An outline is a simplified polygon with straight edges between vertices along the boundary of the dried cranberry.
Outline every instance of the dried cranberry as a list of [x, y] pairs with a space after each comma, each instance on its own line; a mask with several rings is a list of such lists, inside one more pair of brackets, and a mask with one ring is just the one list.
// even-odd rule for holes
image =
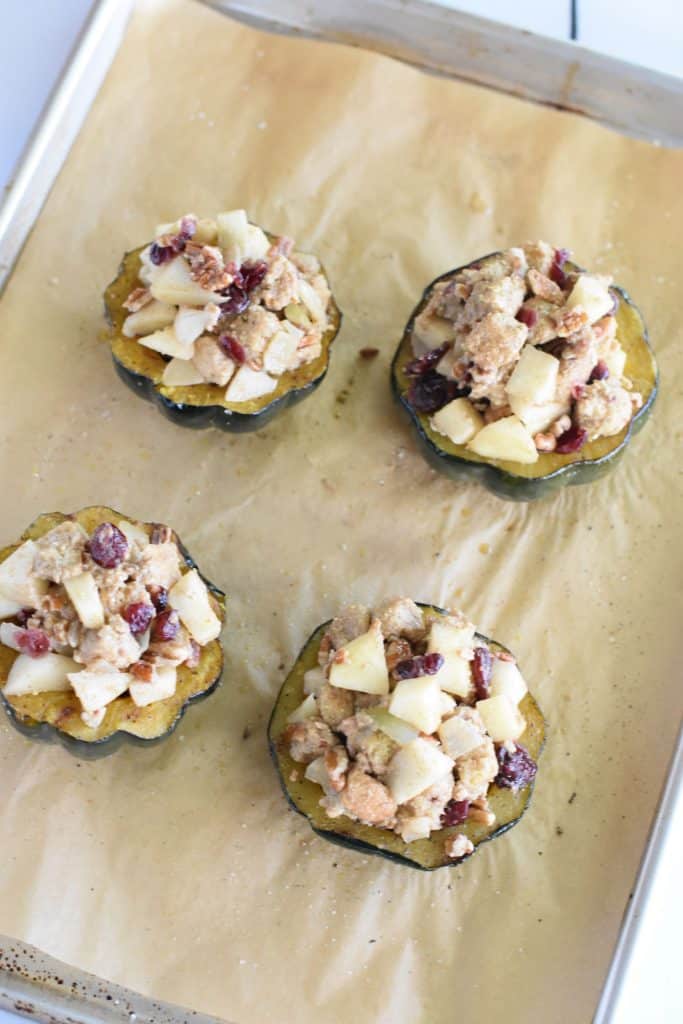
[[135, 602], [126, 606], [122, 612], [122, 616], [129, 625], [132, 634], [137, 636], [143, 634], [148, 628], [155, 613], [153, 605], [145, 602]]
[[454, 399], [468, 393], [468, 389], [461, 389], [456, 382], [445, 377], [434, 370], [430, 370], [414, 380], [409, 389], [407, 395], [408, 402], [417, 412], [432, 413], [438, 411]]
[[535, 326], [538, 320], [538, 312], [532, 308], [522, 306], [518, 311], [515, 317], [515, 319], [531, 328]]
[[531, 783], [535, 777], [537, 770], [537, 765], [524, 747], [517, 745], [515, 750], [512, 754], [503, 746], [499, 746], [496, 751], [499, 765], [499, 771], [494, 781], [497, 786], [516, 790]]
[[604, 361], [600, 360], [592, 370], [588, 379], [589, 384], [595, 381], [599, 381], [607, 379], [610, 375], [609, 369], [607, 365]]
[[561, 248], [555, 250], [554, 258], [548, 276], [553, 281], [561, 288], [565, 288], [568, 282], [568, 277], [563, 268], [570, 256], [570, 252], [565, 249]]
[[177, 254], [175, 247], [172, 245], [163, 246], [156, 242], [153, 242], [149, 251], [149, 256], [152, 263], [157, 266], [164, 264], [174, 258]]
[[89, 551], [92, 558], [97, 564], [105, 568], [114, 568], [122, 562], [128, 552], [128, 542], [122, 531], [112, 523], [105, 522], [101, 524], [94, 530], [89, 542]]
[[400, 679], [407, 679], [436, 674], [444, 664], [444, 659], [442, 655], [438, 653], [429, 653], [425, 655], [420, 655], [400, 661], [394, 668], [394, 674]]
[[167, 589], [159, 585], [154, 585], [149, 587], [148, 588], [148, 592], [155, 608], [158, 612], [162, 611], [167, 607], [168, 601], [168, 593]]
[[250, 292], [262, 282], [268, 270], [268, 264], [264, 261], [260, 260], [253, 262], [246, 262], [241, 265], [240, 270], [240, 276], [243, 282], [242, 286], [247, 293]]
[[406, 375], [412, 377], [419, 377], [425, 374], [435, 366], [450, 347], [449, 343], [445, 343], [438, 348], [431, 350], [408, 363], [404, 368]]
[[50, 641], [48, 635], [42, 629], [32, 628], [27, 629], [23, 629], [15, 634], [15, 638], [17, 645], [22, 653], [26, 654], [32, 658], [37, 658], [46, 654], [50, 649]]
[[175, 639], [179, 631], [180, 625], [178, 614], [174, 609], [167, 609], [159, 614], [154, 623], [152, 630], [152, 640], [157, 641], [169, 641]]
[[225, 301], [220, 303], [220, 307], [225, 314], [236, 315], [245, 311], [248, 307], [250, 303], [248, 293], [242, 285], [235, 281], [220, 293], [226, 297]]
[[186, 244], [194, 235], [196, 231], [196, 222], [194, 218], [186, 216], [180, 221], [180, 229], [175, 235], [165, 236], [165, 244], [154, 241], [150, 247], [149, 255], [152, 263], [157, 266], [168, 262], [177, 255], [184, 251]]
[[33, 616], [34, 612], [32, 609], [26, 608], [22, 608], [15, 616], [16, 621], [19, 626], [25, 626], [28, 620]]
[[486, 699], [489, 695], [489, 689], [491, 680], [493, 659], [490, 651], [484, 647], [477, 647], [474, 651], [474, 657], [472, 663], [472, 675], [475, 689], [475, 693], [477, 700], [481, 700]]
[[246, 361], [246, 353], [244, 348], [240, 342], [233, 336], [226, 334], [221, 334], [218, 339], [218, 343], [223, 352], [237, 364], [240, 365]]
[[443, 827], [448, 827], [455, 826], [462, 823], [468, 818], [470, 800], [464, 800], [458, 801], [451, 799], [446, 805], [441, 816], [441, 823]]
[[555, 450], [557, 453], [564, 454], [572, 453], [580, 450], [585, 443], [588, 437], [588, 433], [586, 429], [580, 427], [575, 423], [558, 438]]

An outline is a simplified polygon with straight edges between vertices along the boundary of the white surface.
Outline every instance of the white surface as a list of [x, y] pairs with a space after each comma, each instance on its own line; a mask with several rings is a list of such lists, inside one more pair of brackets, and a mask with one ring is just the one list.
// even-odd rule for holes
[[[92, 0], [2, 0], [0, 7], [0, 181], [6, 185], [92, 4]], [[683, 858], [683, 798], [676, 808], [672, 841], [668, 847], [643, 922], [631, 973], [624, 987], [614, 1024], [681, 1024], [683, 1020], [683, 998], [679, 983], [680, 922], [683, 918], [683, 888], [680, 883], [680, 869]], [[683, 0], [578, 0], [578, 40], [585, 45], [623, 59], [673, 74], [683, 75]], [[446, 5], [557, 38], [570, 38], [570, 0], [476, 0], [440, 0]], [[0, 1024], [15, 1024], [21, 1018], [0, 1010]], [[522, 1024], [509, 1015], [510, 1024]]]

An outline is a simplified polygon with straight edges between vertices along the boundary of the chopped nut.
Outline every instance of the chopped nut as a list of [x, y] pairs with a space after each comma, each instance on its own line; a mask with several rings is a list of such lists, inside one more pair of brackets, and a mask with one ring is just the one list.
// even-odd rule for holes
[[530, 288], [535, 295], [544, 300], [558, 305], [562, 305], [565, 298], [563, 291], [556, 283], [536, 269], [533, 268], [528, 271], [527, 278]]
[[557, 439], [556, 435], [550, 432], [544, 433], [540, 432], [533, 436], [534, 445], [539, 452], [551, 452], [555, 450], [557, 443]]
[[124, 308], [132, 312], [136, 312], [152, 301], [152, 296], [151, 291], [147, 288], [143, 287], [135, 287], [122, 304]]

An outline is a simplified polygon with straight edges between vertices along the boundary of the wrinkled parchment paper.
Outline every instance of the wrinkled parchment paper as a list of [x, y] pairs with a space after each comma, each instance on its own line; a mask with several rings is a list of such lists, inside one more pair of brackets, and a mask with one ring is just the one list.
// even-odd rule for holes
[[[60, 748], [32, 744], [3, 723], [0, 729], [1, 929], [72, 963], [143, 992], [244, 1023], [447, 1024], [453, 1021], [586, 1022], [595, 1006], [670, 754], [680, 710], [681, 359], [680, 254], [682, 155], [617, 136], [582, 119], [424, 73], [355, 49], [257, 33], [187, 0], [141, 3], [116, 61], [16, 269], [1, 306], [3, 542], [9, 542], [41, 511], [107, 503], [138, 517], [171, 522], [208, 575], [228, 593], [227, 666], [221, 691], [189, 712], [176, 735], [154, 750], [125, 749], [102, 761], [82, 764]], [[424, 874], [334, 847], [313, 836], [304, 820], [287, 808], [266, 749], [265, 724], [284, 673], [312, 628], [350, 599], [371, 602], [398, 593], [464, 609], [482, 629], [514, 649], [550, 723], [532, 808], [520, 824], [458, 868]], [[580, 263], [613, 273], [643, 307], [659, 359], [663, 384], [654, 415], [610, 478], [530, 506], [504, 503], [472, 483], [455, 484], [429, 470], [388, 387], [388, 366], [405, 320], [425, 284], [436, 274], [496, 248], [540, 236], [573, 248]], [[119, 383], [101, 339], [101, 295], [124, 250], [147, 238], [153, 225], [190, 209], [203, 216], [241, 205], [270, 230], [288, 233], [323, 257], [345, 316], [328, 377], [316, 394], [257, 434], [238, 436], [178, 429]], [[363, 345], [382, 350], [373, 362], [358, 360]]]

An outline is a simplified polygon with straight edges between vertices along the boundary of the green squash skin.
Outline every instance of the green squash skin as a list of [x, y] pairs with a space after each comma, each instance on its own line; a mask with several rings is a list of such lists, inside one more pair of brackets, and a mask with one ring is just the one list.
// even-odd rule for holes
[[[212, 671], [203, 688], [189, 697], [180, 707], [161, 733], [149, 738], [138, 736], [120, 729], [107, 736], [91, 741], [71, 736], [50, 722], [27, 719], [21, 716], [0, 690], [0, 698], [10, 722], [18, 732], [32, 740], [50, 744], [58, 743], [79, 760], [97, 760], [110, 755], [126, 745], [149, 748], [158, 745], [174, 732], [189, 707], [209, 697], [220, 685], [223, 669], [222, 648], [218, 671]], [[225, 608], [225, 594], [202, 574], [177, 535], [176, 540], [181, 556], [189, 569], [196, 569], [209, 590], [218, 603], [222, 616]], [[0, 562], [4, 560], [18, 544], [29, 538], [31, 532], [45, 516], [41, 514], [24, 532], [17, 544], [6, 547], [0, 553]], [[94, 511], [111, 514], [115, 520], [128, 518], [114, 510], [96, 506], [81, 510], [77, 515]], [[69, 515], [58, 513], [50, 513], [67, 519]]]
[[[321, 798], [321, 788], [306, 780], [290, 781], [289, 772], [294, 765], [300, 774], [304, 767], [292, 761], [280, 740], [285, 718], [283, 704], [290, 706], [300, 702], [304, 695], [295, 677], [317, 662], [317, 652], [320, 640], [330, 621], [320, 625], [308, 639], [282, 686], [272, 712], [268, 726], [269, 748], [283, 792], [290, 806], [305, 818], [318, 836], [336, 845], [365, 854], [380, 856], [400, 865], [426, 871], [458, 865], [474, 854], [455, 860], [446, 857], [442, 849], [442, 837], [459, 831], [465, 833], [475, 846], [474, 853], [483, 844], [505, 833], [518, 823], [531, 801], [534, 783], [517, 791], [491, 786], [488, 795], [493, 807], [498, 800], [510, 804], [501, 821], [498, 812], [496, 822], [490, 827], [471, 822], [432, 833], [429, 839], [406, 844], [397, 836], [382, 829], [364, 826], [343, 817], [335, 819], [327, 818], [321, 808], [313, 813], [321, 820], [315, 823], [302, 805]], [[537, 761], [545, 743], [546, 721], [535, 700], [528, 693], [521, 707], [529, 725], [520, 741]], [[436, 615], [447, 615], [447, 611], [438, 607], [418, 602], [420, 607]], [[508, 649], [478, 633], [478, 638], [503, 651]]]
[[[341, 328], [343, 316], [332, 296], [330, 303], [331, 324], [323, 337], [324, 364], [318, 371], [310, 372], [306, 365], [290, 375], [302, 378], [300, 382], [295, 381], [285, 392], [270, 398], [266, 396], [246, 404], [256, 404], [258, 408], [244, 411], [221, 404], [194, 404], [190, 401], [177, 401], [162, 393], [159, 384], [143, 373], [137, 371], [114, 351], [114, 346], [125, 311], [120, 307], [117, 293], [123, 280], [131, 287], [136, 281], [130, 279], [131, 262], [146, 246], [141, 246], [124, 255], [116, 277], [108, 286], [104, 294], [105, 317], [109, 326], [109, 339], [112, 346], [112, 360], [118, 376], [134, 393], [155, 404], [161, 413], [174, 424], [194, 429], [214, 427], [232, 433], [244, 433], [261, 429], [286, 409], [292, 407], [316, 390], [325, 378], [329, 365], [331, 347]], [[136, 339], [125, 339], [131, 348]], [[216, 395], [226, 390], [215, 386]], [[275, 237], [266, 231], [271, 240]]]
[[[642, 406], [633, 416], [623, 438], [607, 453], [595, 458], [566, 458], [565, 464], [551, 472], [536, 477], [517, 475], [492, 462], [480, 461], [459, 456], [444, 450], [429, 433], [426, 424], [430, 414], [420, 414], [408, 403], [406, 383], [401, 380], [403, 366], [413, 356], [410, 341], [415, 320], [426, 304], [435, 285], [451, 278], [460, 271], [475, 263], [479, 264], [500, 254], [495, 252], [436, 277], [425, 289], [420, 301], [411, 314], [391, 366], [392, 389], [395, 397], [408, 414], [419, 439], [422, 451], [433, 468], [454, 480], [468, 478], [481, 484], [502, 499], [516, 501], [531, 501], [550, 496], [565, 486], [593, 482], [606, 475], [621, 459], [631, 438], [643, 427], [653, 407], [658, 391], [659, 377], [646, 326], [642, 315], [625, 290], [615, 285], [609, 287], [639, 320], [642, 332], [641, 339], [651, 364], [652, 378], [649, 382], [651, 389]], [[568, 262], [569, 269], [579, 274], [583, 268]], [[541, 455], [539, 462], [547, 457]]]

